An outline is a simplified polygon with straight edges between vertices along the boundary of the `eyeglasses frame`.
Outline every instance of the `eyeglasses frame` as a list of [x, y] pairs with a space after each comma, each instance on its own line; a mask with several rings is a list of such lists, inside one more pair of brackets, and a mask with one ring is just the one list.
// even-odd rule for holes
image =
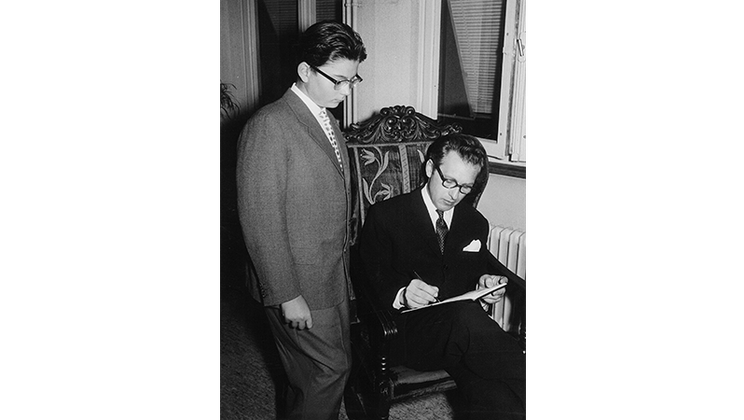
[[342, 84], [347, 83], [350, 88], [354, 88], [357, 85], [363, 81], [363, 79], [360, 75], [356, 74], [351, 80], [338, 80], [330, 76], [315, 66], [309, 65], [310, 69], [311, 68], [323, 76], [328, 80], [334, 83], [334, 89], [339, 90], [341, 89]]
[[[434, 165], [434, 167], [438, 173], [442, 182], [442, 186], [447, 189], [452, 189], [458, 187], [459, 192], [464, 195], [466, 195], [471, 192], [474, 187], [475, 186], [460, 185], [454, 179], [445, 178], [438, 165]], [[446, 184], [448, 182], [455, 184], [449, 188]], [[467, 188], [469, 191], [463, 191], [463, 188]]]

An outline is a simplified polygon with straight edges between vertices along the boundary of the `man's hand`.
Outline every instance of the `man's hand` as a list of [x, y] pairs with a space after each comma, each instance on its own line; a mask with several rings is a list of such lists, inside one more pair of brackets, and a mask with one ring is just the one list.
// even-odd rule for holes
[[[499, 284], [503, 284], [508, 283], [508, 277], [500, 276], [485, 274], [480, 277], [476, 290], [490, 287], [495, 286]], [[502, 288], [481, 298], [482, 301], [488, 304], [493, 304], [498, 302], [502, 299], [504, 294], [505, 294], [506, 288]]]
[[313, 323], [310, 310], [304, 298], [301, 295], [280, 305], [285, 323], [289, 324], [291, 328], [295, 328], [300, 330], [312, 328]]
[[405, 289], [403, 295], [403, 305], [409, 308], [416, 308], [425, 306], [437, 300], [438, 292], [438, 288], [434, 286], [431, 286], [419, 279], [412, 279], [408, 286]]

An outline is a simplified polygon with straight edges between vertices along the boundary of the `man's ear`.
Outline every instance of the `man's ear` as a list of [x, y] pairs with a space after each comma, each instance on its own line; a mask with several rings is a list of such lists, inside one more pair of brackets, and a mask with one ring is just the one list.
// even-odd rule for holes
[[305, 62], [303, 60], [298, 66], [297, 70], [298, 76], [303, 83], [307, 83], [309, 78], [309, 72], [311, 71], [311, 67]]
[[432, 160], [430, 159], [428, 159], [425, 166], [425, 171], [427, 178], [431, 178], [434, 170], [434, 164]]

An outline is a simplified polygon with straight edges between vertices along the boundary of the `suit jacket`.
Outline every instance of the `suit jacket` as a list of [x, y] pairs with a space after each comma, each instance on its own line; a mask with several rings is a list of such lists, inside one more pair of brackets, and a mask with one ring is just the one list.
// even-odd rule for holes
[[331, 307], [343, 301], [348, 294], [348, 245], [351, 202], [349, 167], [344, 138], [333, 116], [329, 115], [341, 153], [344, 171], [340, 169], [335, 153], [325, 133], [308, 108], [294, 92], [289, 90], [278, 100], [260, 109], [248, 121], [239, 138], [237, 165], [238, 209], [246, 247], [256, 270], [257, 279], [251, 278], [251, 294], [266, 306], [277, 305], [302, 295], [312, 310]]
[[[477, 210], [463, 201], [455, 207], [445, 244], [444, 254], [440, 253], [437, 236], [425, 206], [420, 187], [410, 193], [397, 196], [371, 206], [363, 228], [360, 243], [360, 254], [367, 278], [384, 304], [392, 304], [398, 291], [409, 284], [416, 271], [426, 283], [439, 287], [439, 300], [455, 296], [475, 289], [480, 276], [488, 272], [488, 252], [487, 248], [488, 222]], [[474, 240], [480, 241], [481, 246], [479, 252], [467, 252], [463, 250]]]

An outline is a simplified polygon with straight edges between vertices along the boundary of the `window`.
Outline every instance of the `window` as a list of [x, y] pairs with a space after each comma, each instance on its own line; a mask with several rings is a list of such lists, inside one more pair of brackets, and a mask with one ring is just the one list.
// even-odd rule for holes
[[494, 113], [498, 106], [496, 87], [501, 87], [496, 83], [500, 72], [500, 57], [503, 8], [503, 0], [490, 1], [456, 0], [444, 0], [442, 4], [442, 30], [440, 56], [440, 73], [439, 112], [440, 116], [454, 120], [464, 127], [471, 134], [484, 138], [496, 138], [498, 112]]
[[299, 34], [298, 25], [298, 8], [296, 0], [258, 0], [257, 5], [259, 37], [259, 57], [258, 61], [261, 86], [260, 105], [262, 106], [280, 98], [297, 78], [296, 68], [293, 67], [294, 60], [292, 46]]
[[333, 20], [341, 22], [343, 18], [342, 7], [342, 2], [337, 0], [316, 0], [316, 21], [329, 20]]
[[490, 148], [498, 159], [525, 162], [526, 158], [524, 151], [524, 45], [522, 39], [524, 23], [523, 0], [443, 0], [442, 5], [438, 112], [440, 120], [459, 124], [466, 133], [492, 141], [496, 147]]

